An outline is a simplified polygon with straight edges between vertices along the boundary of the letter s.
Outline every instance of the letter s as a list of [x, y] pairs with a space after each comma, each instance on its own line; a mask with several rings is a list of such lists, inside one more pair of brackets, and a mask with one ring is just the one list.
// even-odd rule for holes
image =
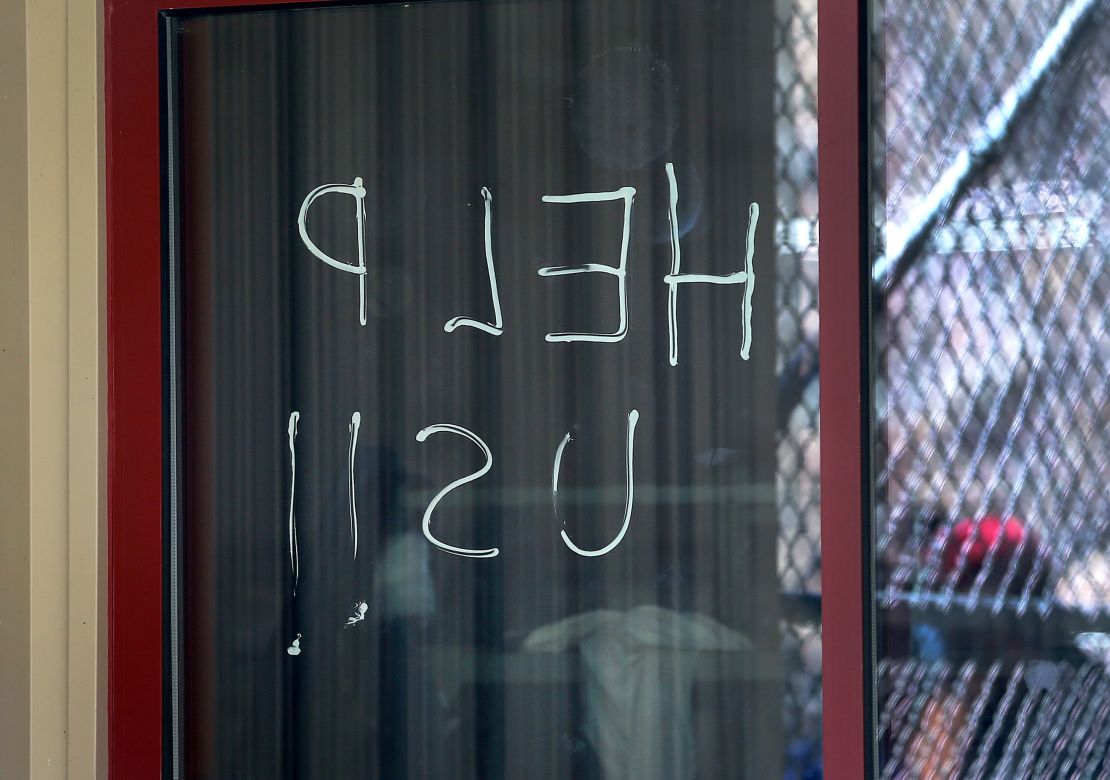
[[490, 471], [493, 460], [491, 451], [484, 441], [474, 433], [460, 426], [449, 424], [437, 424], [426, 427], [416, 434], [417, 441], [423, 442], [432, 434], [440, 432], [453, 433], [468, 439], [481, 449], [487, 461], [479, 470], [452, 482], [439, 491], [429, 504], [423, 516], [422, 529], [425, 536], [433, 545], [447, 552], [464, 557], [486, 558], [498, 556], [499, 552], [497, 548], [478, 550], [456, 547], [440, 541], [431, 532], [431, 518], [435, 508], [442, 499], [453, 490], [467, 483], [475, 481]]

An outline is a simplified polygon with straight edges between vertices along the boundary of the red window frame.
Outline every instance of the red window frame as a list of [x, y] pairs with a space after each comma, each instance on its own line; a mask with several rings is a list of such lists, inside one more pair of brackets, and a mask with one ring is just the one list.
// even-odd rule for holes
[[[163, 766], [163, 424], [162, 199], [159, 14], [163, 11], [314, 4], [321, 0], [104, 0], [108, 373], [108, 756], [110, 779], [159, 777]], [[837, 780], [864, 776], [867, 771], [870, 645], [864, 622], [868, 611], [866, 453], [868, 404], [865, 290], [866, 178], [863, 174], [865, 3], [860, 0], [819, 0], [819, 194], [821, 207], [820, 282], [821, 444], [824, 751], [825, 776]]]

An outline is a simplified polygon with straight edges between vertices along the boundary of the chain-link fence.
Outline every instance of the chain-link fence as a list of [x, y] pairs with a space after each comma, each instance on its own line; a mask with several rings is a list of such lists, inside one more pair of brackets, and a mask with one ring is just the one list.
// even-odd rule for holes
[[[909, 30], [887, 9], [885, 221], [877, 268], [885, 268], [878, 313], [882, 436], [885, 446], [879, 534], [879, 555], [898, 549], [889, 581], [890, 598], [909, 592], [951, 603], [959, 592], [972, 604], [989, 594], [999, 607], [1013, 595], [1013, 609], [1051, 611], [1059, 598], [1094, 589], [1092, 607], [1110, 606], [1110, 581], [1092, 582], [1089, 554], [1105, 543], [1110, 514], [1107, 384], [1110, 348], [1105, 331], [1110, 310], [1110, 265], [1105, 262], [1110, 214], [1106, 202], [1110, 156], [1106, 141], [1110, 88], [1106, 70], [1110, 30], [1095, 3], [1083, 17], [1068, 19], [1045, 3], [992, 3], [994, 35], [980, 34], [987, 54], [963, 52], [970, 45], [954, 34], [950, 46], [922, 55], [923, 31]], [[920, 543], [907, 543], [907, 534], [952, 535], [960, 518], [1020, 517], [1037, 555], [995, 555], [980, 565], [967, 553], [945, 568], [940, 556], [920, 556]], [[1052, 41], [1059, 41], [1056, 60], [1018, 113], [993, 115], [1026, 76], [1015, 60], [1028, 64]], [[936, 214], [913, 249], [905, 250], [896, 263], [885, 258], [904, 245], [923, 203]], [[978, 87], [979, 77], [917, 79], [914, 72], [945, 72], [948, 59], [963, 60], [990, 85]], [[988, 147], [981, 138], [992, 121], [1001, 128]], [[960, 156], [971, 156], [974, 168], [964, 173]], [[1008, 570], [994, 583], [994, 568], [1004, 563]], [[952, 187], [944, 177], [963, 173]], [[1069, 576], [1063, 572], [1077, 562], [1082, 565]]]
[[[936, 0], [890, 0], [875, 10], [873, 31], [874, 261], [876, 380], [877, 556], [882, 660], [878, 669], [880, 772], [883, 777], [1086, 777], [1110, 771], [1110, 676], [1110, 487], [1110, 143], [1110, 4], [1105, 0], [980, 0], [958, 4]], [[785, 593], [815, 596], [819, 591], [818, 429], [816, 371], [816, 2], [791, 0], [780, 4], [778, 83], [780, 220], [778, 227], [780, 397], [784, 403], [779, 447], [780, 573]], [[816, 626], [791, 620], [784, 624], [788, 733], [801, 733], [819, 707], [820, 639]]]
[[984, 0], [968, 4], [896, 2], [883, 8], [876, 67], [882, 89], [876, 94], [879, 245], [875, 249], [879, 477], [877, 531], [883, 660], [878, 675], [880, 764], [883, 777], [1090, 777], [1110, 770], [1105, 632], [1110, 609], [1110, 570], [1103, 552], [1110, 548], [1110, 273], [1108, 233], [1110, 6], [1103, 0]]
[[777, 148], [777, 204], [779, 219], [776, 229], [777, 262], [776, 301], [780, 411], [778, 456], [779, 568], [781, 587], [795, 609], [786, 610], [783, 625], [784, 671], [784, 728], [790, 739], [786, 757], [788, 777], [801, 777], [819, 760], [821, 721], [821, 637], [818, 610], [804, 606], [820, 603], [820, 537], [818, 391], [814, 378], [817, 365], [817, 14], [816, 0], [779, 0], [777, 8], [775, 109]]

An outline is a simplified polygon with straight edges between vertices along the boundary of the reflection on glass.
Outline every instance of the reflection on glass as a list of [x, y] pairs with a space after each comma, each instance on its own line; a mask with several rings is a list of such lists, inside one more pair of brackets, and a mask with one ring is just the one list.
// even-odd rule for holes
[[[794, 67], [775, 61], [771, 40], [782, 18], [758, 3], [454, 2], [184, 16], [172, 22], [176, 153], [181, 361], [183, 620], [179, 652], [184, 695], [177, 726], [185, 777], [606, 778], [812, 777], [819, 769], [819, 625], [815, 507], [815, 379], [812, 374], [814, 243], [782, 246], [814, 212], [812, 168], [796, 170], [784, 196], [782, 150], [802, 125], [776, 124], [774, 95]], [[788, 299], [809, 313], [785, 330], [775, 317]], [[780, 476], [787, 460], [807, 470], [792, 486]]]

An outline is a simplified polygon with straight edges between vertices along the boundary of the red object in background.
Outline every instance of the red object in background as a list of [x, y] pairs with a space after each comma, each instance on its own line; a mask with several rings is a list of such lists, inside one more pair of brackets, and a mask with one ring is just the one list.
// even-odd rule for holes
[[[978, 519], [963, 518], [948, 529], [942, 528], [940, 532], [944, 537], [934, 549], [940, 548], [940, 571], [944, 582], [950, 582], [954, 577], [957, 590], [969, 589], [987, 566], [988, 570], [983, 580], [983, 589], [995, 592], [1003, 583], [1014, 596], [1025, 590], [1028, 578], [1034, 573], [1036, 560], [1043, 552], [1039, 536], [1020, 519], [1013, 517], [986, 516]], [[1043, 565], [1038, 568], [1043, 575], [1047, 568]], [[1015, 567], [1014, 562], [1015, 555], [1020, 557]]]
[[947, 575], [957, 567], [961, 554], [966, 556], [965, 565], [976, 570], [980, 569], [989, 551], [999, 544], [999, 549], [995, 551], [996, 561], [999, 557], [1012, 555], [1026, 534], [1024, 525], [1015, 518], [1004, 519], [994, 516], [988, 516], [977, 522], [969, 518], [963, 519], [956, 523], [947, 539], [942, 555], [942, 568]]

